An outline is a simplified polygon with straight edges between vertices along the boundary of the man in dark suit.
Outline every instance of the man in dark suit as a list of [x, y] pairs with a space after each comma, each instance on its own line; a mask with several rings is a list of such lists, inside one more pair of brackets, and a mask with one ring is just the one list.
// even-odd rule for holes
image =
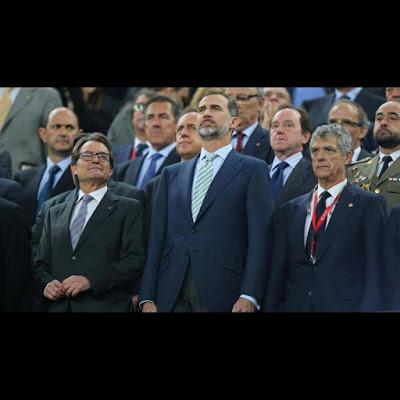
[[230, 87], [225, 89], [227, 93], [235, 99], [239, 109], [239, 124], [232, 134], [232, 144], [235, 150], [240, 153], [258, 158], [268, 163], [272, 162], [273, 157], [273, 153], [270, 147], [269, 135], [268, 131], [262, 128], [258, 122], [263, 104], [263, 97], [262, 88], [252, 87], [244, 87], [242, 88]]
[[114, 122], [110, 128], [109, 134], [111, 134], [115, 137], [118, 137], [130, 131], [130, 139], [127, 144], [123, 144], [115, 147], [113, 151], [115, 159], [117, 165], [124, 162], [136, 159], [137, 158], [146, 155], [149, 150], [149, 146], [145, 130], [144, 111], [145, 104], [153, 97], [157, 94], [147, 88], [143, 88], [135, 94], [135, 99], [129, 110], [123, 111], [129, 118], [129, 131], [125, 125], [120, 124], [120, 126], [116, 123], [113, 129]]
[[108, 190], [107, 181], [111, 176], [114, 163], [111, 152], [111, 147], [106, 137], [102, 134], [94, 133], [80, 138], [74, 148], [71, 167], [76, 185], [79, 189], [73, 198], [51, 208], [46, 216], [43, 232], [34, 266], [34, 272], [43, 298], [48, 300], [48, 311], [59, 312], [122, 312], [132, 310], [132, 287], [142, 274], [144, 260], [143, 239], [143, 207], [138, 201], [115, 195]]
[[11, 157], [9, 152], [7, 151], [3, 151], [1, 152], [0, 153], [0, 178], [10, 179], [12, 178], [11, 165]]
[[26, 208], [28, 212], [30, 224], [33, 225], [38, 211], [46, 200], [61, 193], [75, 188], [70, 168], [71, 162], [71, 156], [74, 140], [79, 132], [79, 127], [78, 120], [74, 112], [65, 107], [52, 110], [45, 127], [39, 129], [39, 134], [42, 140], [47, 146], [48, 152], [47, 163], [42, 166], [18, 172], [15, 177], [15, 180], [22, 184], [26, 201]]
[[317, 182], [312, 169], [311, 163], [307, 158], [303, 157], [303, 148], [309, 141], [311, 134], [310, 124], [308, 116], [304, 109], [291, 106], [282, 105], [275, 114], [272, 120], [270, 133], [271, 147], [274, 151], [275, 157], [271, 166], [270, 171], [272, 194], [276, 207], [280, 207], [283, 203], [307, 193], [314, 188]]
[[382, 297], [384, 277], [382, 246], [386, 222], [386, 209], [384, 197], [364, 191], [356, 186], [348, 184], [346, 177], [346, 166], [352, 159], [352, 140], [349, 134], [340, 124], [320, 126], [313, 134], [310, 145], [313, 169], [318, 181], [318, 188], [312, 192], [284, 204], [276, 213], [274, 244], [266, 293], [265, 311], [308, 312], [348, 312], [385, 310], [388, 306]]
[[149, 241], [147, 261], [139, 292], [143, 312], [231, 312], [254, 312], [260, 303], [267, 277], [266, 273], [271, 239], [269, 230], [272, 205], [267, 164], [263, 161], [237, 153], [232, 149], [231, 134], [238, 124], [238, 110], [235, 101], [223, 91], [208, 91], [199, 103], [198, 120], [199, 133], [203, 140], [203, 148], [199, 157], [167, 168], [163, 171], [156, 196]]
[[0, 198], [2, 198], [12, 202], [24, 208], [26, 207], [26, 202], [23, 191], [22, 187], [19, 183], [12, 180], [0, 178]]
[[25, 211], [19, 206], [0, 197], [0, 303], [0, 312], [10, 312], [21, 311], [28, 312], [32, 310], [32, 276], [30, 258], [30, 244], [29, 246], [30, 235], [29, 228], [26, 219]]
[[365, 149], [362, 144], [363, 140], [367, 134], [370, 123], [366, 114], [362, 107], [358, 104], [349, 100], [344, 99], [339, 101], [333, 105], [329, 112], [328, 121], [331, 124], [338, 123], [344, 127], [352, 136], [354, 149], [353, 152], [352, 162], [364, 159], [373, 155]]
[[365, 111], [370, 121], [374, 121], [375, 113], [379, 106], [385, 102], [385, 98], [371, 93], [365, 88], [357, 87], [358, 88], [350, 87], [342, 87], [334, 89], [336, 91], [326, 95], [326, 96], [310, 100], [305, 100], [302, 105], [309, 113], [313, 130], [317, 127], [327, 123], [329, 111], [334, 103], [341, 99], [349, 99], [361, 105], [361, 106]]
[[180, 158], [175, 149], [175, 140], [176, 124], [180, 111], [179, 105], [170, 98], [165, 96], [155, 96], [146, 104], [144, 112], [145, 116], [145, 129], [146, 135], [150, 144], [150, 149], [146, 156], [139, 157], [134, 160], [123, 163], [116, 167], [113, 178], [118, 181], [122, 181], [145, 190], [150, 180], [161, 173], [162, 169], [169, 165], [179, 162]]

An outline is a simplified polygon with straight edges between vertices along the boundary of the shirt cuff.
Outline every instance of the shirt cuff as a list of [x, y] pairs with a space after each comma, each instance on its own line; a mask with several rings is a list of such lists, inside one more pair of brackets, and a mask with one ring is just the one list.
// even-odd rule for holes
[[260, 310], [260, 306], [256, 300], [256, 299], [250, 296], [246, 295], [241, 295], [240, 298], [243, 298], [248, 300], [253, 303], [258, 311]]

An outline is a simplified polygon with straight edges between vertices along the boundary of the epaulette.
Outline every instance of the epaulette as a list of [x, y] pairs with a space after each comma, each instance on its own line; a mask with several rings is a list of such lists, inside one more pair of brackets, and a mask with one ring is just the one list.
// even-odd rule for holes
[[373, 156], [368, 156], [370, 157], [363, 158], [363, 159], [352, 162], [350, 165], [351, 166], [362, 163], [366, 162], [373, 159], [375, 157]]

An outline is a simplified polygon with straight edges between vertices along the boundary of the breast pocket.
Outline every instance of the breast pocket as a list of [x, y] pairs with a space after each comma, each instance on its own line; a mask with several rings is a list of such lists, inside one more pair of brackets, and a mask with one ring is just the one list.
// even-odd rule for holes
[[387, 188], [388, 192], [400, 194], [400, 182], [398, 181], [389, 180], [387, 186]]

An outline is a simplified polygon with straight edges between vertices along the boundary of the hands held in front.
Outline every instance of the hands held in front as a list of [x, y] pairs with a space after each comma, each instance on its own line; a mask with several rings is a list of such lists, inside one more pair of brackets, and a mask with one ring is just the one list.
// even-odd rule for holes
[[256, 308], [254, 304], [250, 301], [244, 298], [239, 298], [236, 302], [233, 307], [232, 312], [243, 312], [241, 313], [248, 312], [255, 312], [256, 310]]
[[154, 302], [150, 301], [144, 303], [142, 307], [142, 312], [145, 313], [156, 313], [157, 311], [157, 307]]
[[78, 295], [79, 293], [90, 289], [91, 285], [88, 279], [83, 276], [74, 276], [74, 275], [67, 278], [61, 283], [57, 280], [54, 280], [47, 285], [44, 291], [44, 296], [49, 299], [55, 301], [59, 300], [62, 296], [69, 296], [74, 297]]

